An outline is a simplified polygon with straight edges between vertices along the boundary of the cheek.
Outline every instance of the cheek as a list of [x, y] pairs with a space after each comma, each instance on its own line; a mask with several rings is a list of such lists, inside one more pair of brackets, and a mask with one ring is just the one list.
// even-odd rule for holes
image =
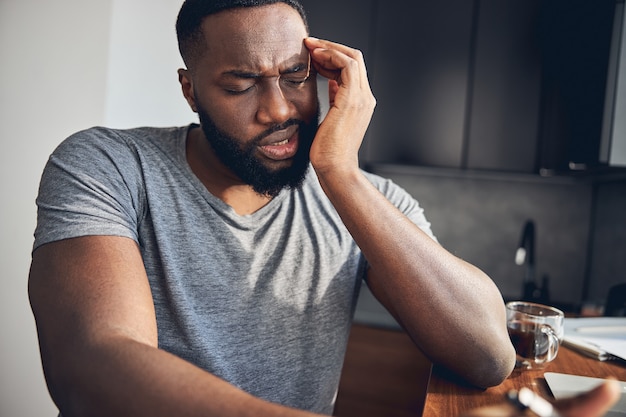
[[255, 110], [250, 100], [225, 100], [211, 100], [211, 104], [208, 104], [205, 108], [209, 116], [220, 130], [230, 136], [240, 138], [245, 138], [254, 136], [247, 131], [254, 123]]

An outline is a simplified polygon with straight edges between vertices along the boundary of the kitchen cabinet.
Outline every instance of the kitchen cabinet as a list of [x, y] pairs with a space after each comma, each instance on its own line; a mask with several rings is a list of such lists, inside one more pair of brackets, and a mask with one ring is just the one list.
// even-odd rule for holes
[[540, 51], [537, 32], [541, 0], [481, 0], [476, 23], [476, 35], [473, 53], [473, 68], [469, 68], [472, 75], [470, 88], [471, 94], [467, 111], [468, 135], [467, 158], [462, 167], [472, 169], [481, 169], [503, 171], [534, 172], [536, 163], [538, 124], [540, 119], [541, 83], [541, 72]]
[[335, 40], [361, 49], [365, 56], [371, 85], [377, 100], [377, 107], [361, 151], [361, 160], [366, 164], [389, 163], [462, 169], [529, 173], [569, 171], [570, 167], [586, 167], [598, 163], [607, 68], [615, 0], [599, 0], [592, 2], [581, 0], [454, 0], [434, 1], [378, 0], [358, 1], [304, 0], [313, 34]]
[[396, 162], [441, 167], [529, 172], [535, 170], [540, 98], [541, 74], [540, 55], [535, 32], [539, 14], [539, 0], [483, 0], [479, 2], [456, 1], [411, 3], [398, 1], [379, 11], [377, 22], [373, 78], [372, 83], [380, 103], [372, 123], [368, 156], [370, 161]]
[[540, 24], [543, 75], [542, 98], [542, 122], [540, 128], [540, 137], [542, 145], [541, 167], [558, 172], [565, 172], [572, 168], [594, 169], [600, 166], [600, 148], [610, 57], [616, 0], [595, 0], [591, 2], [583, 0], [548, 0], [542, 3], [542, 18]]
[[377, 106], [366, 141], [364, 155], [368, 162], [389, 162], [450, 167], [459, 167], [462, 161], [467, 95], [473, 8], [472, 2], [460, 0], [406, 2], [401, 0], [391, 0], [380, 3], [374, 26], [373, 61], [370, 65], [370, 81], [377, 100]]
[[617, 2], [615, 8], [609, 65], [607, 77], [607, 89], [605, 97], [605, 109], [603, 117], [603, 131], [600, 149], [600, 157], [601, 161], [613, 166], [626, 167], [626, 120], [623, 116], [626, 112], [626, 7], [624, 2]]

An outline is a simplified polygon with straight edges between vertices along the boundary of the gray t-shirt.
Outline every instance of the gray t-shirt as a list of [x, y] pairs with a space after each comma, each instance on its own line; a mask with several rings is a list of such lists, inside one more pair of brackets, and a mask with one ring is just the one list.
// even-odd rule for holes
[[[94, 128], [72, 135], [56, 149], [44, 170], [38, 198], [38, 218], [34, 248], [49, 242], [85, 235], [113, 235], [131, 238], [139, 245], [149, 280], [156, 309], [159, 347], [193, 363], [256, 396], [285, 405], [327, 414], [332, 413], [351, 322], [366, 264], [360, 251], [322, 190], [311, 168], [301, 189], [283, 191], [267, 205], [253, 214], [242, 216], [208, 191], [190, 169], [184, 154], [188, 127], [170, 128], [141, 128], [129, 130]], [[430, 235], [430, 226], [417, 202], [392, 182], [370, 174], [364, 173], [387, 198]]]

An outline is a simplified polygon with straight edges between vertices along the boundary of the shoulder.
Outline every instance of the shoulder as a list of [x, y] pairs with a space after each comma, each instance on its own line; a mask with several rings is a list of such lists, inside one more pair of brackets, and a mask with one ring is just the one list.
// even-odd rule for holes
[[163, 159], [165, 155], [171, 155], [171, 159], [176, 157], [181, 137], [186, 135], [186, 127], [168, 128], [145, 127], [130, 129], [114, 129], [103, 127], [94, 127], [74, 133], [63, 141], [54, 151], [51, 155], [48, 165], [55, 165], [71, 167], [88, 172], [98, 168], [102, 170], [114, 169], [122, 172], [141, 168], [142, 160], [148, 160]]
[[94, 127], [74, 133], [63, 141], [55, 151], [54, 154], [68, 153], [74, 153], [84, 151], [91, 151], [112, 152], [119, 151], [123, 149], [138, 149], [157, 145], [161, 143], [173, 142], [174, 138], [178, 137], [184, 128], [179, 127], [170, 128], [143, 127], [131, 129], [115, 129], [104, 127]]

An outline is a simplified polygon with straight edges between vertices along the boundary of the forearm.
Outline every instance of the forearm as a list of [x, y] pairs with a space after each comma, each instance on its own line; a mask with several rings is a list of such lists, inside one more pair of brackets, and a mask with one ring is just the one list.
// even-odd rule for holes
[[29, 278], [29, 296], [36, 320], [43, 366], [51, 395], [64, 417], [103, 416], [221, 416], [311, 416], [310, 413], [276, 405], [254, 397], [182, 359], [158, 348], [158, 337], [154, 303], [138, 246], [131, 239], [109, 236], [90, 236], [60, 241], [42, 246], [35, 251]]
[[506, 330], [503, 303], [499, 292], [490, 279], [477, 269], [455, 257], [425, 234], [385, 198], [358, 170], [358, 151], [376, 102], [370, 90], [364, 61], [360, 52], [335, 43], [308, 38], [305, 43], [311, 51], [312, 63], [318, 72], [329, 79], [330, 110], [320, 125], [310, 151], [310, 159], [324, 190], [371, 266], [368, 276], [369, 284], [374, 293], [401, 322], [415, 341], [430, 358], [441, 363], [478, 385], [491, 385], [499, 383], [513, 369], [515, 355]]
[[273, 404], [251, 396], [211, 374], [173, 355], [145, 344], [123, 338], [111, 338], [63, 353], [67, 360], [57, 363], [55, 368], [46, 371], [51, 392], [64, 417], [83, 416], [171, 416], [175, 415], [194, 416], [313, 416], [314, 414]]
[[506, 332], [504, 307], [500, 293], [493, 283], [482, 271], [454, 256], [423, 232], [389, 202], [358, 170], [319, 175], [322, 186], [369, 262], [371, 270], [368, 276], [368, 284], [376, 296], [397, 318], [420, 347], [433, 361], [441, 363], [478, 385], [491, 385], [499, 383], [513, 368], [514, 354]]

